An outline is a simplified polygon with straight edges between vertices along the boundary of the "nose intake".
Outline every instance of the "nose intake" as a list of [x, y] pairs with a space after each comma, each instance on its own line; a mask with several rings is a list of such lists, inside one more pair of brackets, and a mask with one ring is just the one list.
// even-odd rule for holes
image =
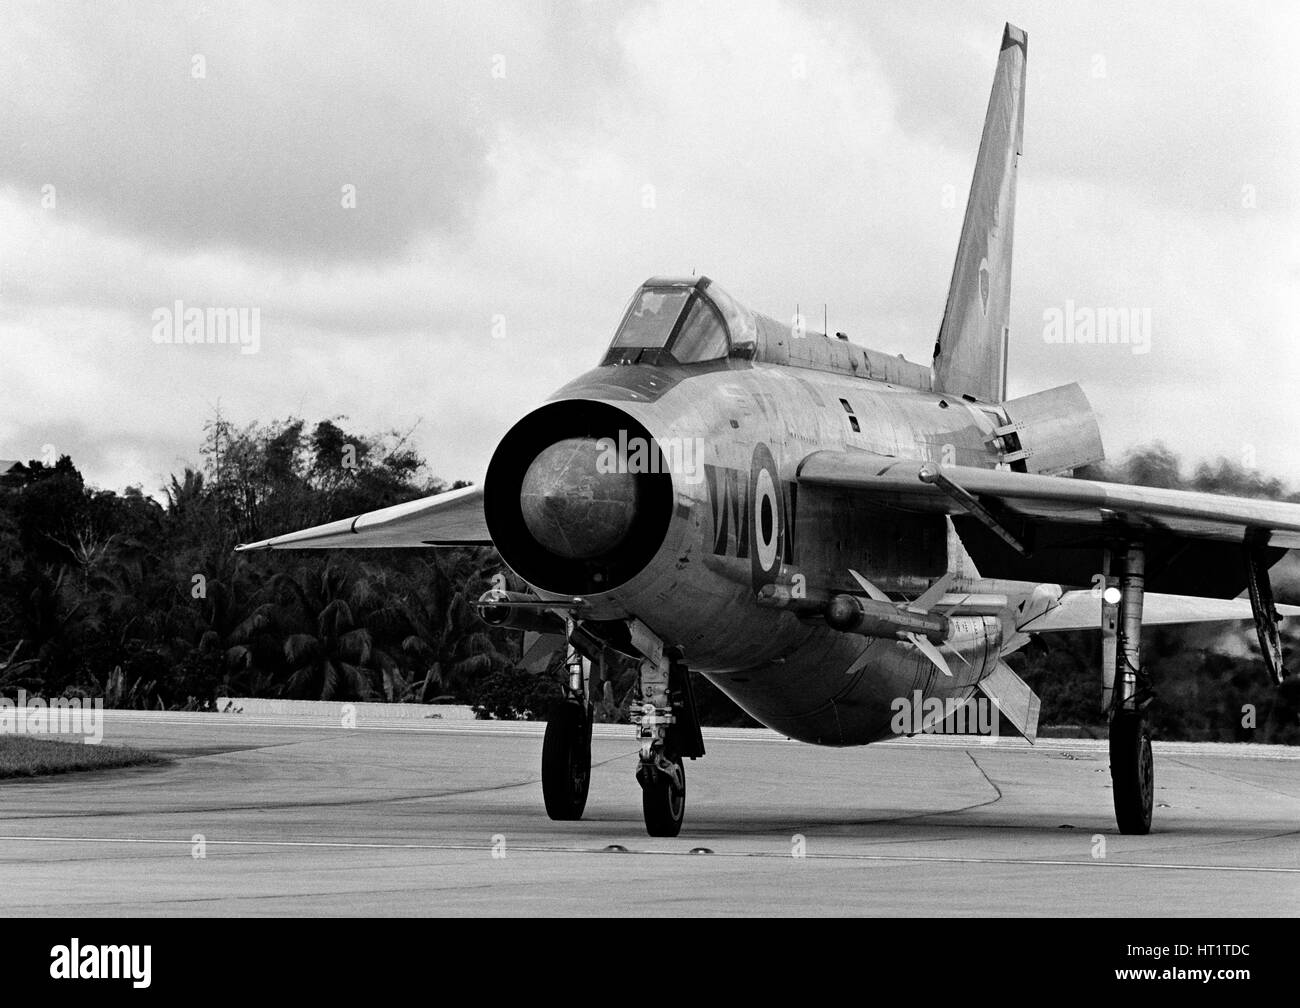
[[658, 466], [640, 466], [636, 452], [626, 458], [628, 444], [658, 447], [650, 431], [627, 411], [602, 400], [571, 399], [550, 401], [517, 423], [500, 442], [486, 473], [484, 507], [489, 533], [503, 561], [524, 581], [537, 590], [581, 597], [614, 590], [644, 571], [664, 545], [674, 510], [672, 476]]

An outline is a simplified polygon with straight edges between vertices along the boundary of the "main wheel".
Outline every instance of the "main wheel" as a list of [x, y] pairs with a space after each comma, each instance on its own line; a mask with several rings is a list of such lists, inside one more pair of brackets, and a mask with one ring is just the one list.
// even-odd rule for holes
[[566, 702], [558, 707], [547, 722], [542, 753], [542, 780], [544, 801], [547, 813], [552, 820], [571, 821], [580, 819], [584, 811], [589, 789], [591, 766], [591, 722], [584, 707], [578, 703]]
[[665, 754], [667, 759], [678, 768], [681, 784], [677, 785], [669, 775], [649, 767], [643, 767], [639, 776], [642, 788], [644, 819], [648, 835], [656, 837], [675, 837], [679, 835], [684, 819], [686, 800], [685, 775], [682, 756]]
[[1150, 833], [1154, 800], [1154, 768], [1151, 742], [1145, 718], [1139, 714], [1123, 712], [1111, 718], [1109, 733], [1109, 747], [1113, 794], [1117, 823], [1121, 833], [1128, 835], [1144, 835]]

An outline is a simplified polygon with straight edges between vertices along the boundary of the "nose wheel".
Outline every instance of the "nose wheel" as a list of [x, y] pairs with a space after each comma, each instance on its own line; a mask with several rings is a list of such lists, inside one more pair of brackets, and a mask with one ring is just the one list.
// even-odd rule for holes
[[637, 772], [637, 779], [642, 788], [643, 812], [647, 833], [653, 837], [677, 837], [683, 825], [686, 802], [686, 790], [684, 764], [680, 755], [659, 753], [653, 761], [643, 762]]

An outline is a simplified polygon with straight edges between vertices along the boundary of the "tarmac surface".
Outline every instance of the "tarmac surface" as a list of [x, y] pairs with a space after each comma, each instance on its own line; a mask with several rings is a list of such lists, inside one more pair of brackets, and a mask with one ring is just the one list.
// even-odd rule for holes
[[687, 764], [688, 808], [681, 838], [648, 838], [642, 824], [633, 728], [597, 726], [588, 812], [581, 823], [552, 823], [544, 814], [539, 775], [542, 724], [362, 719], [355, 729], [323, 716], [105, 712], [105, 743], [134, 745], [173, 755], [172, 765], [0, 782], [0, 913], [10, 916], [313, 915], [915, 915], [1294, 916], [1300, 913], [1300, 752], [1279, 747], [1156, 744], [1157, 819], [1151, 836], [1126, 838], [1115, 831], [1105, 742], [1048, 740], [1031, 749], [1017, 740], [990, 745], [940, 738], [900, 740], [858, 749], [821, 749], [783, 740], [772, 732], [706, 731], [707, 757]]

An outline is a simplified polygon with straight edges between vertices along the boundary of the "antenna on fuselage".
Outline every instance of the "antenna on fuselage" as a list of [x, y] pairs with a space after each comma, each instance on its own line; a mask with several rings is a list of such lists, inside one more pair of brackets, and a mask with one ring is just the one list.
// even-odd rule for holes
[[829, 336], [830, 332], [828, 324], [828, 307], [826, 303], [824, 303], [824, 320], [823, 335]]

